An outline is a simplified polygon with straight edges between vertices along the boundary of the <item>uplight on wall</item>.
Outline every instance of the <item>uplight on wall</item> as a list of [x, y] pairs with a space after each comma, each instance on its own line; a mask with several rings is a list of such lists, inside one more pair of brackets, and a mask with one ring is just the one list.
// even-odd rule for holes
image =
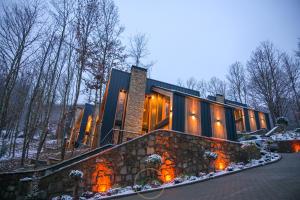
[[194, 120], [198, 117], [197, 114], [193, 113], [188, 114], [190, 115], [193, 120]]
[[221, 126], [222, 124], [221, 120], [216, 120], [215, 122], [217, 126]]

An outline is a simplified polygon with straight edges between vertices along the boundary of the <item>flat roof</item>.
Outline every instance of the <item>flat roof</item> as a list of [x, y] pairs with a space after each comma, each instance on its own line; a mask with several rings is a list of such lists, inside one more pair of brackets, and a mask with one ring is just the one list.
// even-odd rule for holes
[[[267, 112], [266, 112], [259, 110], [254, 109], [254, 108], [242, 106], [234, 104], [228, 104], [216, 101], [211, 100], [206, 98], [204, 98], [197, 96], [192, 95], [179, 91], [175, 90], [162, 87], [158, 86], [153, 86], [153, 88], [157, 88], [160, 89], [174, 93], [175, 93], [185, 96], [199, 99], [199, 100], [215, 104], [217, 104], [228, 107], [235, 108], [245, 108], [249, 110], [252, 110], [265, 113], [269, 113]], [[156, 90], [155, 92], [157, 92]]]

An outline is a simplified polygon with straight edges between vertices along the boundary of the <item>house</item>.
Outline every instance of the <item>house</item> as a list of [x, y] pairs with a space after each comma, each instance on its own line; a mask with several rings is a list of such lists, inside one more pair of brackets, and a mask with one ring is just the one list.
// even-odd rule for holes
[[102, 104], [100, 116], [101, 122], [100, 145], [110, 142], [118, 143], [125, 142], [148, 132], [158, 129], [165, 129], [188, 133], [189, 134], [220, 138], [231, 140], [236, 140], [238, 132], [247, 132], [271, 128], [269, 114], [251, 108], [244, 104], [225, 99], [223, 95], [210, 96], [206, 99], [200, 97], [200, 92], [186, 88], [147, 78], [147, 70], [143, 68], [132, 66], [130, 73], [114, 69], [112, 70], [109, 81], [107, 85]]

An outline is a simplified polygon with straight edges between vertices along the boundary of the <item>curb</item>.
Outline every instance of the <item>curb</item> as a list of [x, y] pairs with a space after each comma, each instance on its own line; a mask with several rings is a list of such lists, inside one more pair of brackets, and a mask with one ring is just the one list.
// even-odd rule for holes
[[139, 192], [135, 192], [127, 194], [123, 194], [112, 196], [100, 198], [105, 200], [112, 199], [117, 199], [140, 194], [144, 194], [152, 192], [164, 190], [174, 188], [185, 186], [207, 181], [213, 179], [220, 178], [225, 176], [234, 174], [242, 172], [247, 170], [256, 168], [264, 166], [275, 163], [281, 160], [282, 158], [282, 157], [279, 153], [279, 158], [275, 160], [271, 161], [267, 163], [260, 164], [239, 170], [233, 171], [213, 177], [209, 177], [205, 179], [201, 180], [198, 180], [191, 182], [180, 184], [181, 183], [161, 188], [157, 188]]

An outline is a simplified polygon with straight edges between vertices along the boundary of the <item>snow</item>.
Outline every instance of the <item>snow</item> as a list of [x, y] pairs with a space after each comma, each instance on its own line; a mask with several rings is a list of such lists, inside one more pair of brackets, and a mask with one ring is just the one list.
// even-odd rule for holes
[[72, 170], [69, 175], [71, 177], [79, 178], [83, 178], [83, 172], [79, 170]]
[[272, 140], [277, 141], [295, 140], [300, 140], [300, 133], [293, 131], [288, 131], [284, 133], [275, 134], [271, 136]]
[[160, 155], [156, 154], [151, 154], [153, 155], [148, 156], [146, 160], [144, 161], [149, 164], [151, 163], [152, 164], [161, 164], [162, 163], [162, 159]]
[[217, 158], [218, 154], [214, 152], [209, 151], [205, 151], [204, 154], [205, 157], [209, 159], [214, 159], [215, 160]]
[[20, 181], [31, 181], [33, 179], [30, 177], [27, 177], [20, 179]]
[[73, 200], [73, 198], [71, 196], [67, 195], [60, 195], [62, 196], [52, 198], [52, 200]]

